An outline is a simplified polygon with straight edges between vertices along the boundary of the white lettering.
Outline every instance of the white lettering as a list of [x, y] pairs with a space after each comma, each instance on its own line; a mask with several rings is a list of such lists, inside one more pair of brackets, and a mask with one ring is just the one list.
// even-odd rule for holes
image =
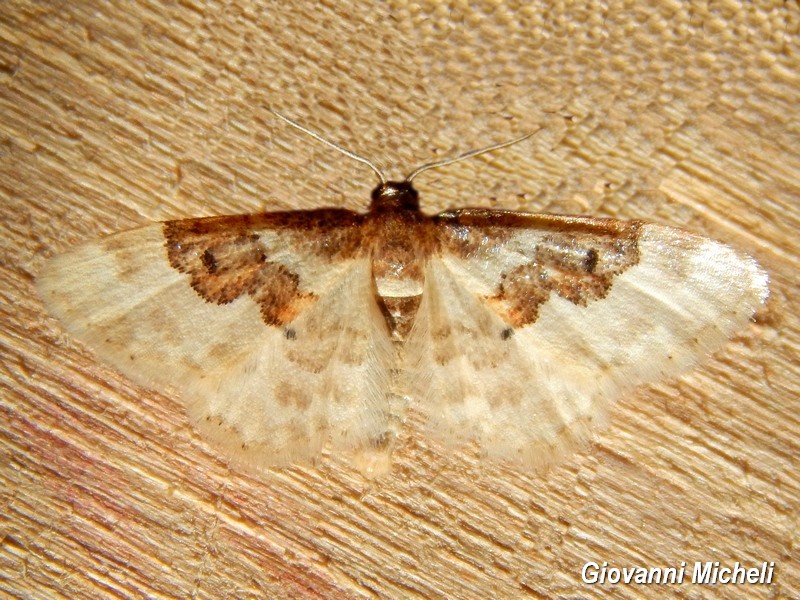
[[[666, 568], [662, 570], [659, 570], [659, 579], [654, 583], [675, 583], [676, 581], [678, 569], [674, 567]], [[647, 583], [653, 583], [652, 579], [651, 581]], [[671, 578], [671, 582], [667, 580]]]
[[685, 561], [682, 561], [680, 570], [679, 571], [678, 577], [677, 581], [673, 581], [672, 583], [683, 583], [685, 575], [685, 569], [686, 565]]
[[695, 562], [693, 572], [692, 583], [703, 584], [707, 584], [711, 583], [712, 571], [714, 563], [710, 562], [703, 563], [699, 562]]
[[[597, 563], [593, 562], [587, 562], [582, 569], [581, 576], [584, 583], [591, 584], [597, 583], [599, 575], [598, 571], [600, 567]], [[592, 572], [587, 575], [587, 573], [590, 568], [593, 568]]]
[[[683, 584], [685, 579], [687, 563], [683, 560], [678, 567], [645, 567], [641, 566], [627, 567], [609, 566], [608, 562], [599, 563], [591, 561], [584, 564], [580, 574], [583, 582], [589, 584], [663, 584]], [[738, 561], [731, 566], [724, 566], [718, 561], [712, 562], [697, 562], [693, 563], [691, 584], [710, 585], [770, 584], [773, 578], [775, 562], [763, 562], [760, 567], [747, 567]]]
[[648, 583], [648, 573], [647, 569], [641, 568], [637, 568], [635, 571], [635, 577], [634, 581], [637, 583]]
[[748, 571], [737, 561], [734, 565], [733, 571], [731, 579], [731, 583], [738, 584], [743, 584], [745, 581], [745, 577]]

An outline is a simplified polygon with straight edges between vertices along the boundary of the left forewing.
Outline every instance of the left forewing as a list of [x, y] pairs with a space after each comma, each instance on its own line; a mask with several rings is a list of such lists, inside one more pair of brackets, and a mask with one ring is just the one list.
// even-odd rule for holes
[[685, 370], [704, 355], [720, 347], [736, 329], [744, 325], [767, 296], [767, 276], [752, 258], [714, 241], [668, 227], [615, 220], [467, 210], [440, 215], [438, 223], [442, 251], [428, 262], [423, 300], [408, 345], [406, 372], [413, 395], [421, 396], [433, 431], [446, 441], [476, 440], [488, 454], [537, 466], [552, 462], [562, 451], [587, 439], [590, 424], [602, 415], [608, 403], [629, 389]]
[[345, 211], [325, 210], [293, 213], [173, 221], [124, 232], [80, 246], [48, 262], [37, 283], [46, 305], [71, 333], [136, 382], [161, 390], [178, 392], [198, 427], [239, 462], [266, 467], [315, 457], [328, 439], [334, 447], [356, 451], [380, 446], [389, 422], [385, 399], [392, 359], [390, 338], [372, 293], [369, 261], [359, 248], [359, 216]]

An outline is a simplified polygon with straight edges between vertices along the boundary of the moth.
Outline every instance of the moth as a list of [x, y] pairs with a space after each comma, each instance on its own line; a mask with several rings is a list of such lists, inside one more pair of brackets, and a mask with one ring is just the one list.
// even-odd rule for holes
[[425, 215], [411, 181], [421, 172], [515, 143], [522, 138], [421, 167], [401, 182], [390, 181], [371, 163], [279, 114], [284, 121], [371, 167], [380, 178], [366, 213], [330, 208], [166, 221], [85, 243], [49, 261], [38, 279], [38, 289], [49, 311], [78, 339], [136, 383], [182, 397], [193, 423], [236, 464], [257, 469], [317, 460], [325, 448], [347, 453], [367, 477], [386, 473], [408, 410], [423, 414], [429, 434], [447, 446], [476, 445], [485, 456], [540, 470], [589, 439], [593, 424], [602, 419], [610, 403], [638, 386], [682, 373], [744, 326], [768, 295], [768, 277], [754, 259], [719, 242], [670, 227], [638, 221], [467, 208]]

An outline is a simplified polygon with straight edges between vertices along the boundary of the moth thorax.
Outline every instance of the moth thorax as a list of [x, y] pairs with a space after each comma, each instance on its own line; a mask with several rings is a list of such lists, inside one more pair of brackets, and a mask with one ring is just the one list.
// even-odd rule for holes
[[403, 340], [409, 332], [420, 304], [424, 285], [423, 264], [412, 243], [406, 238], [400, 238], [389, 241], [373, 254], [372, 267], [375, 289], [381, 309], [393, 339]]
[[407, 181], [398, 182], [394, 181], [391, 181], [382, 183], [374, 189], [371, 195], [372, 200], [370, 206], [370, 211], [383, 210], [418, 210], [419, 206], [418, 193], [411, 183]]

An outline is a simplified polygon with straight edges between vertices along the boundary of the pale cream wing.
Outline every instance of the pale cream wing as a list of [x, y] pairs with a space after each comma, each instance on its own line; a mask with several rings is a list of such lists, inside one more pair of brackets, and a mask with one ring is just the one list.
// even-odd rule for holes
[[432, 432], [446, 442], [476, 441], [487, 455], [536, 467], [548, 465], [566, 450], [587, 440], [592, 423], [603, 417], [607, 404], [636, 386], [679, 373], [722, 344], [737, 329], [744, 326], [767, 295], [767, 276], [753, 259], [722, 244], [668, 227], [608, 220], [483, 213], [464, 211], [441, 216], [443, 252], [428, 262], [423, 300], [406, 351], [406, 383], [428, 417]]
[[260, 223], [246, 223], [237, 232], [228, 222], [202, 219], [155, 225], [121, 233], [78, 247], [48, 262], [37, 283], [47, 306], [72, 334], [134, 381], [157, 390], [180, 395], [196, 425], [237, 462], [256, 467], [278, 465], [315, 457], [329, 439], [334, 447], [355, 451], [380, 445], [389, 423], [387, 392], [393, 357], [386, 326], [372, 293], [369, 260], [337, 243], [337, 255], [302, 241], [316, 237], [294, 227], [256, 227]]

